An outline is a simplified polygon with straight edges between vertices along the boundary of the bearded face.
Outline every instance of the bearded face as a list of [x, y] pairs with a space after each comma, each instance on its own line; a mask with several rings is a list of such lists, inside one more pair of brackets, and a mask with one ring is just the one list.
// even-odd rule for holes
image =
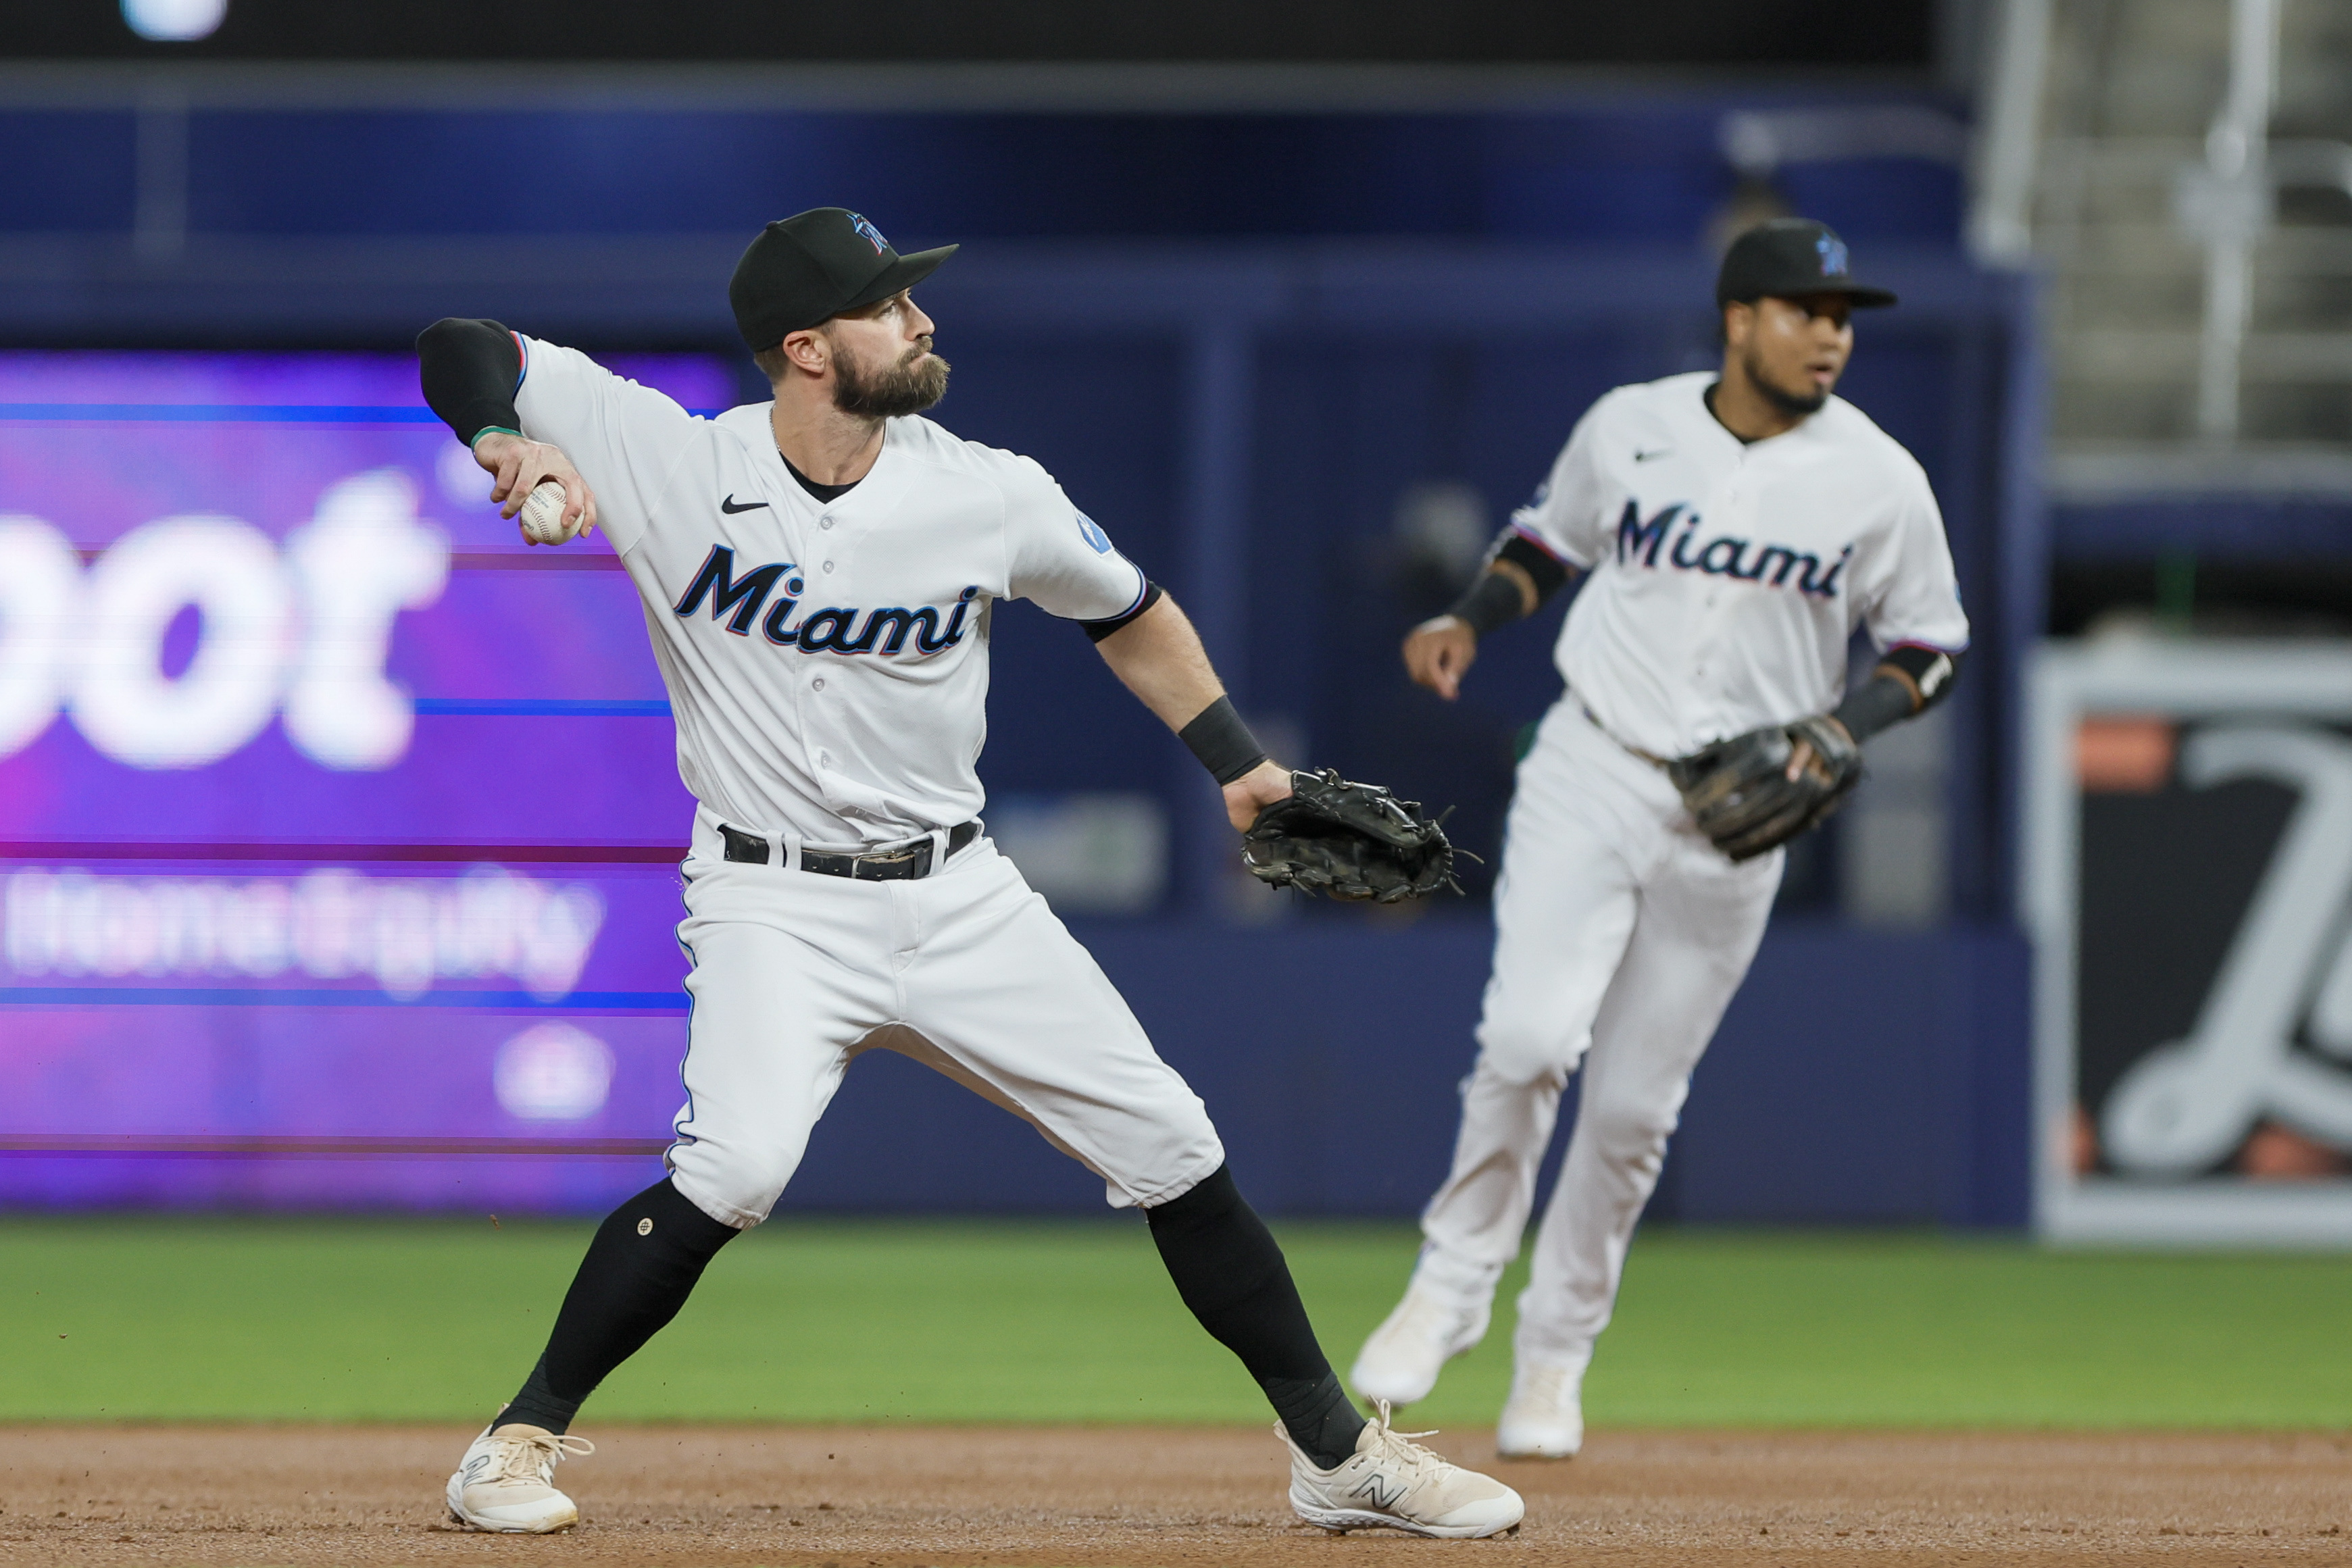
[[1778, 362], [1752, 340], [1743, 358], [1743, 367], [1751, 383], [1769, 402], [1788, 414], [1808, 415], [1821, 411], [1831, 394], [1831, 387], [1798, 378], [1801, 371], [1791, 373], [1790, 367]]
[[1727, 328], [1744, 376], [1756, 392], [1785, 415], [1801, 417], [1822, 410], [1834, 388], [1852, 350], [1851, 301], [1841, 294], [1822, 294], [1792, 298], [1765, 296], [1747, 307], [1741, 332], [1730, 334], [1731, 319], [1727, 316]]
[[863, 418], [893, 418], [915, 414], [939, 403], [946, 390], [950, 368], [949, 362], [931, 352], [931, 337], [927, 333], [896, 361], [878, 370], [869, 367], [846, 342], [835, 341], [834, 403], [842, 413]]

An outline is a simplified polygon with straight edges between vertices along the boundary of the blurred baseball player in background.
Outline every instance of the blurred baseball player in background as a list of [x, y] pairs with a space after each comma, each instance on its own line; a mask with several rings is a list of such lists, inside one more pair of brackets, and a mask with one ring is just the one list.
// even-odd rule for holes
[[949, 370], [909, 293], [954, 247], [902, 256], [858, 214], [824, 207], [769, 225], [740, 258], [730, 299], [774, 398], [707, 420], [570, 350], [478, 320], [441, 320], [419, 338], [426, 400], [472, 450], [510, 517], [545, 480], [561, 483], [566, 531], [600, 523], [636, 588], [676, 719], [680, 775], [698, 801], [684, 872], [691, 1015], [669, 1175], [614, 1211], [592, 1241], [536, 1367], [465, 1455], [445, 1494], [453, 1517], [480, 1531], [545, 1533], [578, 1521], [552, 1467], [590, 1446], [566, 1434], [583, 1399], [678, 1312], [711, 1256], [775, 1204], [852, 1058], [874, 1046], [908, 1053], [1016, 1113], [1104, 1179], [1112, 1204], [1139, 1207], [1182, 1300], [1265, 1389], [1290, 1457], [1292, 1507], [1328, 1530], [1383, 1526], [1435, 1536], [1488, 1536], [1518, 1524], [1521, 1499], [1356, 1413], [1319, 1349], [1280, 1249], [1235, 1187], [1203, 1104], [1162, 1061], [1103, 973], [981, 831], [981, 753], [992, 605], [1017, 597], [1082, 624], [1112, 670], [1211, 769], [1240, 829], [1293, 789], [1234, 714], [1188, 620], [1033, 461], [956, 438], [919, 414], [944, 394]]
[[[1947, 694], [1969, 633], [1937, 505], [1918, 463], [1856, 408], [1832, 395], [1853, 348], [1852, 309], [1895, 304], [1895, 296], [1853, 279], [1843, 243], [1819, 223], [1778, 218], [1741, 235], [1723, 259], [1717, 288], [1724, 348], [1721, 368], [1611, 391], [1578, 422], [1544, 486], [1501, 535], [1479, 577], [1450, 612], [1412, 629], [1402, 648], [1411, 678], [1453, 701], [1484, 632], [1528, 614], [1577, 574], [1585, 575], [1555, 650], [1566, 686], [1519, 767], [1495, 903], [1496, 941], [1452, 1170], [1423, 1212], [1424, 1246], [1402, 1301], [1365, 1343], [1350, 1376], [1358, 1394], [1402, 1405], [1427, 1396], [1445, 1362], [1482, 1339], [1499, 1278], [1517, 1255], [1564, 1087], [1581, 1070], [1576, 1123], [1519, 1300], [1513, 1381], [1497, 1437], [1505, 1457], [1568, 1458], [1581, 1446], [1581, 1379], [1612, 1311], [1632, 1232], [1655, 1183], [1694, 1069], [1758, 948], [1782, 873], [1782, 843], [1819, 821], [1860, 777], [1859, 743]], [[1882, 655], [1870, 680], [1846, 694], [1849, 643], [1859, 627]]]

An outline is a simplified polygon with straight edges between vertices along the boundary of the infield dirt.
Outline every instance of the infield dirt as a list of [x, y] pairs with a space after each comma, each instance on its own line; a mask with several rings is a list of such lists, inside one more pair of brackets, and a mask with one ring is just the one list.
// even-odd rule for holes
[[2352, 1563], [2352, 1437], [2315, 1435], [1760, 1433], [1600, 1433], [1575, 1462], [1495, 1464], [1490, 1433], [1445, 1434], [1433, 1444], [1457, 1460], [1491, 1467], [1528, 1498], [1528, 1518], [1517, 1536], [1486, 1542], [1425, 1542], [1381, 1533], [1333, 1538], [1297, 1523], [1285, 1503], [1286, 1462], [1267, 1432], [1203, 1428], [588, 1427], [599, 1451], [562, 1470], [586, 1521], [567, 1536], [536, 1539], [464, 1534], [444, 1524], [439, 1490], [468, 1434], [441, 1427], [89, 1427], [42, 1425], [0, 1431], [0, 1563], [306, 1565], [477, 1564], [818, 1565], [872, 1568], [964, 1564], [1234, 1565], [1460, 1563]]

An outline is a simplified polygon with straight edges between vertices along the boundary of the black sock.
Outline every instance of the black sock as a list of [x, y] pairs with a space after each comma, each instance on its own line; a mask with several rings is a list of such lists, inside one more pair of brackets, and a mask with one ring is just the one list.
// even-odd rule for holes
[[496, 1418], [497, 1425], [522, 1422], [562, 1435], [597, 1384], [677, 1315], [712, 1256], [740, 1231], [706, 1215], [665, 1179], [621, 1204], [600, 1226], [563, 1301], [547, 1347], [520, 1392]]
[[1326, 1370], [1319, 1380], [1271, 1378], [1260, 1380], [1267, 1396], [1293, 1439], [1322, 1469], [1330, 1469], [1354, 1454], [1359, 1436], [1367, 1423], [1348, 1398], [1335, 1373]]
[[1234, 1353], [1262, 1386], [1292, 1438], [1318, 1466], [1330, 1469], [1352, 1455], [1364, 1421], [1349, 1402], [1316, 1339], [1285, 1260], [1270, 1233], [1240, 1194], [1226, 1167], [1223, 1167], [1177, 1199], [1144, 1211], [1156, 1244], [1182, 1300], [1211, 1335]]

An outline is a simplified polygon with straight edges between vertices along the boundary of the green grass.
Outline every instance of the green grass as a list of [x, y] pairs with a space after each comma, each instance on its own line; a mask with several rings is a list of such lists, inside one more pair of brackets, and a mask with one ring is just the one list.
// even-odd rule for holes
[[[2352, 1258], [2325, 1255], [2050, 1253], [2021, 1244], [1898, 1234], [1790, 1234], [1658, 1230], [1636, 1243], [1619, 1313], [1588, 1384], [1588, 1415], [1601, 1426], [2342, 1427], [2352, 1424], [2352, 1358], [2346, 1346]], [[580, 1225], [138, 1218], [0, 1220], [0, 1419], [480, 1420], [529, 1368], [588, 1232]], [[723, 1252], [679, 1321], [608, 1383], [590, 1408], [593, 1420], [1254, 1422], [1266, 1418], [1254, 1386], [1183, 1312], [1139, 1222], [1057, 1223], [774, 1222]], [[1415, 1238], [1396, 1225], [1297, 1225], [1279, 1228], [1311, 1310], [1341, 1368], [1402, 1284]], [[1507, 1385], [1512, 1280], [1488, 1342], [1456, 1364], [1412, 1425], [1490, 1424]]]

